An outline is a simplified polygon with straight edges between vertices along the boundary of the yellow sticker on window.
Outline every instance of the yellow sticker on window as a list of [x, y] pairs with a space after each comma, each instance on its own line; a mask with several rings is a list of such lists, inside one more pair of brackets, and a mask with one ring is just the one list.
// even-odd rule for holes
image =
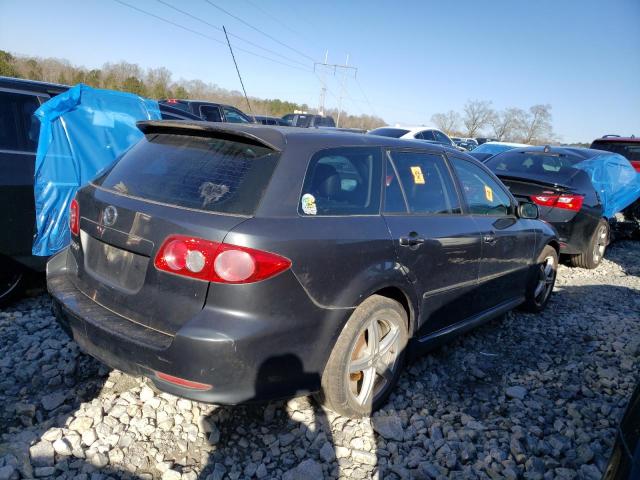
[[410, 166], [414, 179], [414, 183], [417, 184], [425, 184], [425, 180], [420, 166], [412, 166], [411, 168]]
[[484, 190], [485, 188], [485, 196], [488, 201], [491, 202], [493, 201], [493, 191], [490, 187], [485, 185]]

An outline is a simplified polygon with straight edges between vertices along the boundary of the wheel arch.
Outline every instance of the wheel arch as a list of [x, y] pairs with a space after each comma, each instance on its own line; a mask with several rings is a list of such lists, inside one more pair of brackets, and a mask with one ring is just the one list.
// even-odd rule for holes
[[396, 301], [401, 304], [401, 305], [407, 314], [408, 324], [407, 326], [410, 338], [416, 330], [416, 327], [418, 310], [412, 298], [401, 288], [396, 285], [390, 285], [379, 288], [364, 299], [368, 298], [372, 295], [379, 295]]

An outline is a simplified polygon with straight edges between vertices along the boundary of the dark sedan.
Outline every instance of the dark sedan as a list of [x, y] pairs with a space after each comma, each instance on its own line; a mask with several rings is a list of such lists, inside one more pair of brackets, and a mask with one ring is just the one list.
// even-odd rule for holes
[[597, 267], [602, 260], [609, 241], [609, 224], [603, 216], [604, 209], [600, 196], [594, 187], [588, 173], [575, 166], [602, 153], [596, 150], [569, 148], [530, 147], [513, 149], [497, 155], [484, 162], [509, 188], [512, 194], [520, 200], [531, 200], [540, 207], [540, 217], [553, 225], [557, 230], [561, 247], [560, 252], [569, 256], [569, 261], [575, 266], [592, 269]]
[[48, 262], [48, 283], [58, 320], [85, 351], [115, 368], [150, 378], [162, 390], [201, 401], [230, 404], [320, 392], [320, 399], [330, 408], [349, 417], [367, 415], [384, 403], [400, 373], [406, 350], [414, 354], [434, 347], [456, 335], [519, 306], [535, 312], [545, 308], [554, 286], [559, 246], [553, 229], [537, 218], [537, 207], [531, 203], [520, 204], [488, 169], [462, 152], [427, 143], [366, 135], [251, 125], [175, 122], [144, 122], [139, 125], [147, 137], [127, 152], [111, 169], [79, 191], [70, 211], [71, 245]]

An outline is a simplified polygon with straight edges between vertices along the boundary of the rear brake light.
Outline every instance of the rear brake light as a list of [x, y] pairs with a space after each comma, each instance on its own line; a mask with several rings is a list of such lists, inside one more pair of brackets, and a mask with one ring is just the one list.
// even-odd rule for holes
[[158, 252], [155, 259], [155, 265], [159, 270], [202, 280], [219, 283], [254, 283], [274, 276], [291, 267], [291, 261], [275, 254], [245, 247], [210, 241], [192, 237], [177, 235], [172, 235], [165, 240]]
[[635, 170], [639, 173], [640, 173], [640, 160], [632, 160], [631, 163]]
[[580, 195], [570, 195], [566, 194], [564, 195], [541, 195], [531, 196], [531, 200], [535, 203], [541, 206], [545, 206], [577, 211], [581, 209], [583, 203], [584, 197]]
[[209, 390], [213, 388], [212, 385], [192, 381], [170, 375], [165, 373], [159, 372], [155, 372], [156, 376], [160, 379], [169, 383], [183, 387], [196, 390]]
[[69, 225], [71, 233], [75, 236], [79, 235], [79, 205], [76, 199], [73, 199], [70, 204], [69, 217]]

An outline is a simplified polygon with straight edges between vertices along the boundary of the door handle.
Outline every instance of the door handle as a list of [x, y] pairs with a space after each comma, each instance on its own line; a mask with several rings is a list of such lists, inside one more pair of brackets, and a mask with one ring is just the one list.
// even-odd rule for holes
[[425, 239], [424, 238], [417, 235], [416, 233], [412, 232], [413, 233], [408, 236], [402, 237], [399, 238], [399, 244], [402, 246], [416, 246], [424, 243]]
[[494, 232], [489, 232], [491, 233], [485, 234], [483, 236], [483, 242], [489, 245], [495, 245], [497, 241], [496, 236]]

